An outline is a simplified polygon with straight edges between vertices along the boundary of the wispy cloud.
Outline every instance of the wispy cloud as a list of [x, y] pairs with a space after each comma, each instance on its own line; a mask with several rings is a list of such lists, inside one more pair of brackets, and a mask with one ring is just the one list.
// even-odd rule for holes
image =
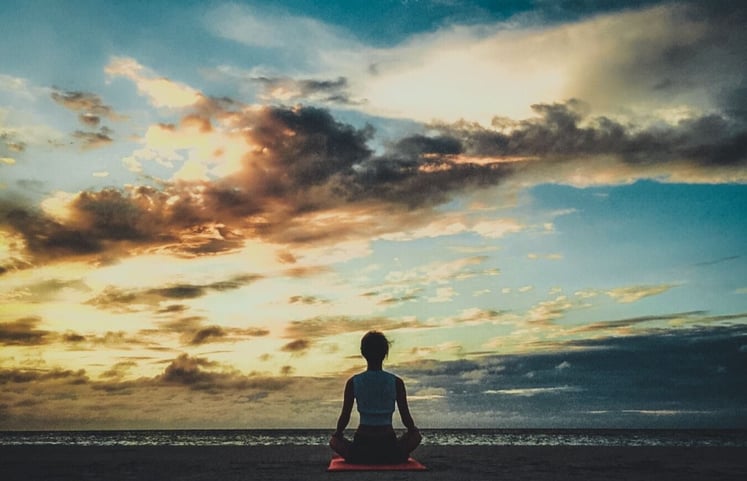
[[659, 295], [665, 293], [675, 287], [678, 287], [675, 285], [666, 284], [662, 285], [643, 285], [622, 287], [609, 290], [605, 293], [620, 303], [633, 303], [647, 297]]
[[401, 320], [386, 318], [358, 318], [342, 316], [336, 317], [320, 317], [308, 319], [301, 321], [292, 321], [285, 329], [285, 337], [296, 339], [315, 339], [343, 334], [376, 330], [389, 332], [399, 329], [433, 327], [433, 325], [418, 320]]
[[[241, 274], [226, 280], [203, 284], [175, 284], [157, 288], [128, 290], [119, 288], [115, 286], [108, 286], [99, 293], [85, 302], [101, 309], [129, 312], [144, 309], [151, 309], [155, 310], [162, 309], [160, 303], [199, 298], [213, 292], [220, 292], [238, 289], [259, 280], [261, 276], [250, 274]], [[172, 304], [159, 312], [170, 312], [170, 308], [177, 313], [183, 309], [175, 309]]]
[[202, 97], [198, 91], [184, 84], [157, 75], [139, 63], [135, 59], [127, 57], [114, 57], [106, 67], [104, 72], [111, 77], [126, 77], [135, 83], [140, 93], [147, 96], [155, 107], [180, 108], [192, 106], [200, 101]]
[[42, 329], [37, 329], [37, 326], [41, 323], [41, 319], [37, 317], [25, 317], [14, 321], [0, 324], [0, 342], [4, 345], [23, 345], [30, 346], [47, 344], [50, 337], [50, 332]]
[[545, 387], [527, 388], [509, 389], [487, 390], [483, 392], [486, 394], [493, 394], [510, 396], [529, 397], [547, 394], [553, 394], [573, 392], [579, 392], [583, 390], [579, 388], [571, 386], [558, 386], [556, 387]]
[[113, 120], [121, 120], [124, 118], [115, 112], [111, 106], [104, 103], [99, 95], [89, 92], [53, 90], [50, 97], [59, 104], [79, 114], [78, 120], [85, 126], [94, 128], [99, 126], [102, 118]]
[[112, 130], [106, 127], [102, 127], [97, 131], [84, 131], [78, 130], [73, 133], [72, 136], [80, 141], [83, 149], [91, 149], [103, 147], [114, 142], [111, 136]]

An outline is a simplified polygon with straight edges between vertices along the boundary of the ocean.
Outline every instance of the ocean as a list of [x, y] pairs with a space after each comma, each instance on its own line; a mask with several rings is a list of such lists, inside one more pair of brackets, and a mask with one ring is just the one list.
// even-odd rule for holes
[[[747, 447], [747, 430], [723, 430], [597, 429], [593, 430], [583, 429], [422, 429], [423, 445], [452, 446], [600, 446], [621, 447], [625, 446], [712, 447]], [[59, 445], [82, 446], [278, 446], [284, 445], [303, 446], [326, 446], [331, 432], [323, 429], [286, 429], [254, 430], [129, 430], [107, 431], [8, 431], [0, 432], [0, 445]]]

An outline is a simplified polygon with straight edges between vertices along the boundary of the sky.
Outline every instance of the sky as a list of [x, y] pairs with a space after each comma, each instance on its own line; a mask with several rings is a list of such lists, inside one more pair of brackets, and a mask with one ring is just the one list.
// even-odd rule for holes
[[333, 428], [338, 417], [345, 379], [365, 368], [358, 341], [370, 329], [382, 330], [393, 342], [385, 367], [405, 379], [414, 420], [422, 428], [747, 428], [747, 112], [747, 8], [739, 1], [711, 1], [385, 0], [367, 2], [7, 1], [1, 3], [0, 82], [0, 430], [195, 428]]

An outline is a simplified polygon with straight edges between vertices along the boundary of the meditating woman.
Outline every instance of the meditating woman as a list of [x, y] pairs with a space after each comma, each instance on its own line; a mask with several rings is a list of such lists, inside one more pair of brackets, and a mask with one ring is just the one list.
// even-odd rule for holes
[[[383, 370], [382, 365], [388, 354], [390, 342], [381, 332], [369, 331], [361, 340], [360, 350], [367, 363], [367, 370], [352, 377], [346, 382], [342, 410], [337, 423], [337, 428], [330, 441], [330, 447], [349, 463], [384, 464], [403, 462], [407, 460], [410, 454], [419, 444], [422, 438], [409, 411], [405, 386], [403, 379]], [[355, 399], [360, 416], [360, 422], [352, 442], [344, 437], [343, 433], [349, 422], [354, 400]], [[396, 403], [403, 424], [408, 431], [398, 438], [392, 426], [392, 417]]]

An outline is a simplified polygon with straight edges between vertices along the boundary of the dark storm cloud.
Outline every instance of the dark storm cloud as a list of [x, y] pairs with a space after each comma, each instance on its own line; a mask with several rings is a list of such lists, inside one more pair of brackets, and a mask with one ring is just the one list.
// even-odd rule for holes
[[445, 389], [451, 402], [466, 410], [478, 412], [496, 410], [517, 414], [531, 426], [582, 427], [586, 425], [618, 427], [644, 426], [695, 427], [736, 427], [745, 425], [747, 387], [742, 381], [747, 375], [747, 359], [740, 349], [747, 341], [747, 325], [728, 327], [699, 327], [650, 333], [642, 335], [609, 337], [567, 342], [551, 351], [520, 355], [484, 356], [475, 359], [431, 364], [426, 361], [400, 366], [397, 371], [417, 380], [420, 387]]
[[[615, 172], [605, 171], [604, 159], [614, 159], [642, 177], [684, 172], [689, 175], [741, 176], [747, 162], [747, 130], [738, 122], [717, 113], [683, 121], [673, 125], [639, 126], [624, 124], [606, 117], [591, 117], [583, 101], [533, 105], [536, 117], [520, 120], [495, 118], [492, 128], [466, 122], [430, 125], [433, 135], [413, 134], [393, 142], [382, 152], [376, 154], [370, 145], [375, 135], [371, 127], [357, 128], [337, 121], [329, 111], [313, 107], [245, 109], [232, 101], [204, 98], [183, 122], [212, 129], [213, 123], [229, 122], [235, 135], [243, 138], [249, 146], [241, 170], [217, 180], [170, 183], [162, 182], [159, 187], [144, 186], [81, 192], [69, 203], [66, 220], [54, 219], [37, 209], [22, 205], [0, 205], [0, 224], [23, 236], [30, 255], [44, 260], [80, 255], [130, 256], [133, 247], [156, 247], [188, 258], [237, 250], [247, 238], [259, 238], [286, 244], [303, 244], [340, 241], [396, 231], [433, 218], [434, 208], [467, 191], [495, 186], [520, 175], [531, 181], [565, 182], [570, 172], [604, 173], [603, 179], [617, 179]], [[315, 213], [350, 212], [349, 220], [334, 222], [314, 222]], [[629, 181], [629, 172], [619, 181]], [[186, 128], [180, 123], [170, 129]]]
[[448, 136], [430, 137], [418, 134], [400, 140], [394, 145], [394, 150], [409, 157], [417, 158], [424, 155], [454, 155], [462, 153], [463, 146], [459, 140]]
[[592, 168], [594, 156], [613, 156], [629, 164], [647, 167], [658, 164], [665, 165], [674, 161], [687, 161], [702, 168], [721, 166], [743, 167], [747, 162], [747, 148], [744, 142], [747, 130], [719, 115], [709, 115], [681, 121], [675, 126], [655, 126], [643, 130], [624, 125], [606, 117], [588, 118], [582, 101], [570, 100], [564, 103], [532, 105], [537, 117], [519, 121], [494, 119], [495, 129], [462, 122], [450, 125], [435, 125], [437, 129], [461, 143], [467, 154], [482, 157], [533, 158], [538, 168], [542, 166], [542, 160], [555, 162], [588, 159]]
[[44, 259], [102, 253], [105, 243], [110, 254], [118, 255], [118, 250], [132, 244], [165, 246], [179, 255], [209, 255], [241, 247], [244, 237], [239, 232], [244, 231], [253, 236], [270, 237], [285, 236], [297, 241], [334, 235], [331, 230], [309, 235], [303, 228], [291, 229], [301, 214], [342, 206], [350, 200], [345, 194], [345, 186], [354, 165], [371, 155], [366, 144], [371, 134], [369, 129], [358, 130], [338, 122], [325, 110], [307, 108], [294, 110], [266, 108], [259, 112], [249, 113], [222, 111], [225, 102], [214, 102], [201, 108], [201, 113], [207, 115], [237, 116], [237, 127], [251, 129], [251, 141], [268, 149], [268, 154], [253, 163], [248, 162], [243, 172], [214, 182], [166, 184], [160, 189], [144, 186], [121, 190], [109, 189], [78, 194], [68, 206], [69, 217], [64, 221], [51, 218], [37, 209], [21, 205], [7, 205], [0, 209], [3, 223], [26, 239], [27, 251]]

